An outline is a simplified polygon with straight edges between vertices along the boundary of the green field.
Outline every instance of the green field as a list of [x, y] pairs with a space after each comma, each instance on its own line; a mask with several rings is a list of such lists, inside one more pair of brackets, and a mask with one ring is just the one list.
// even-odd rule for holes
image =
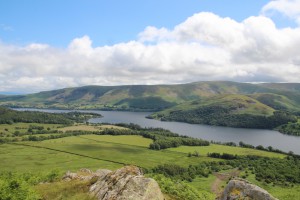
[[24, 146], [9, 144], [2, 144], [0, 147], [1, 171], [26, 172], [42, 172], [40, 173], [48, 172], [52, 170], [58, 170], [61, 174], [69, 170], [75, 171], [81, 168], [89, 168], [94, 170], [99, 168], [116, 169], [122, 167], [123, 165], [80, 156], [67, 153], [60, 152], [53, 150]]
[[[205, 161], [216, 161], [221, 160], [207, 157], [207, 153], [225, 153], [241, 155], [254, 155], [278, 158], [284, 158], [286, 155], [246, 148], [218, 145], [213, 143], [209, 146], [193, 147], [184, 146], [157, 151], [148, 149], [153, 140], [134, 135], [125, 136], [97, 135], [81, 135], [35, 142], [31, 141], [2, 144], [0, 146], [1, 171], [44, 173], [55, 171], [62, 175], [67, 170], [76, 171], [82, 168], [88, 168], [93, 170], [100, 169], [109, 169], [114, 170], [126, 165], [132, 164], [149, 169], [164, 164], [174, 164], [185, 167], [198, 164]], [[283, 200], [294, 199], [300, 195], [300, 186], [289, 187], [275, 186], [256, 181], [254, 175], [250, 175], [247, 179], [269, 191], [273, 195], [278, 198]], [[208, 178], [202, 177], [197, 177], [191, 182], [186, 182], [191, 186], [200, 191], [212, 192], [213, 185], [215, 185], [217, 180], [216, 176], [211, 174]], [[188, 152], [192, 153], [197, 150], [200, 154], [200, 157], [188, 157]], [[215, 186], [221, 189], [226, 184], [226, 180], [223, 180]], [[41, 190], [42, 187], [37, 187]]]
[[189, 152], [193, 153], [194, 151], [198, 151], [201, 155], [205, 156], [209, 153], [226, 153], [236, 155], [254, 155], [268, 157], [283, 158], [286, 156], [282, 154], [281, 154], [253, 149], [237, 147], [220, 145], [216, 144], [212, 144], [208, 146], [200, 146], [202, 147], [197, 146], [193, 147], [194, 146], [182, 146], [175, 148], [169, 148], [168, 150], [176, 152], [189, 153]]
[[281, 200], [295, 200], [299, 199], [300, 193], [300, 185], [294, 185], [293, 187], [275, 186], [271, 184], [263, 183], [260, 182], [256, 180], [254, 175], [251, 175], [247, 177], [247, 181], [248, 180], [252, 183], [261, 187], [268, 191], [268, 192], [277, 198]]
[[85, 138], [96, 141], [103, 142], [117, 143], [122, 144], [148, 148], [151, 143], [153, 142], [151, 139], [145, 138], [141, 136], [129, 135], [114, 136], [108, 135], [100, 135], [102, 136], [96, 135], [87, 135], [83, 136], [79, 136], [82, 138]]
[[13, 134], [15, 131], [19, 131], [21, 133], [26, 133], [28, 130], [29, 126], [42, 126], [46, 129], [49, 128], [53, 130], [58, 129], [56, 128], [63, 126], [60, 124], [49, 124], [31, 123], [15, 123], [13, 124], [0, 124], [0, 134], [9, 135]]
[[64, 132], [69, 131], [91, 131], [91, 132], [95, 131], [99, 131], [105, 129], [126, 129], [126, 128], [118, 126], [110, 125], [88, 125], [80, 124], [76, 124], [76, 125], [64, 127], [62, 128], [57, 129]]
[[108, 136], [84, 135], [50, 140], [46, 140], [41, 142], [20, 142], [16, 144], [19, 144], [31, 145], [31, 147], [12, 144], [6, 144], [0, 145], [0, 159], [5, 162], [1, 165], [1, 169], [6, 170], [10, 170], [41, 171], [46, 171], [54, 169], [58, 169], [59, 171], [76, 170], [83, 168], [88, 168], [95, 169], [101, 168], [116, 169], [123, 165], [120, 163], [137, 165], [145, 168], [154, 167], [160, 164], [169, 163], [185, 166], [203, 161], [217, 160], [205, 156], [197, 158], [188, 158], [186, 153], [167, 151], [156, 151], [148, 149], [149, 144], [151, 141], [140, 136]]

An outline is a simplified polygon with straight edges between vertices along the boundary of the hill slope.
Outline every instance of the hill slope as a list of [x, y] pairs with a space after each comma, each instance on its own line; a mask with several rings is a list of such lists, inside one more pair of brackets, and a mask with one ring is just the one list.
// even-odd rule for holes
[[160, 119], [164, 121], [178, 121], [190, 123], [224, 126], [248, 128], [274, 128], [280, 125], [288, 123], [290, 121], [296, 121], [296, 118], [288, 113], [276, 111], [272, 108], [246, 95], [240, 95], [233, 94], [229, 95], [220, 95], [202, 100], [188, 102], [157, 113], [151, 114], [150, 118]]
[[[42, 92], [34, 94], [24, 95], [0, 96], [0, 105], [15, 107], [55, 108], [62, 109], [91, 109], [114, 110], [154, 111], [166, 109], [184, 102], [203, 99], [222, 94], [240, 94], [249, 95], [256, 94], [252, 97], [276, 109], [300, 111], [300, 91], [296, 88], [300, 88], [300, 84], [293, 84], [292, 90], [289, 85], [279, 83], [277, 84], [254, 84], [220, 81], [218, 82], [200, 82], [176, 85], [151, 85], [105, 86], [88, 86], [73, 88], [69, 88]], [[277, 100], [272, 100], [275, 96]]]

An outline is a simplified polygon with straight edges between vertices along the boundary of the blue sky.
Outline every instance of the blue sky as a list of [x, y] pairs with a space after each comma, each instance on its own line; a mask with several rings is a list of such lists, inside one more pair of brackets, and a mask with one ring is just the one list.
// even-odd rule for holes
[[56, 46], [61, 47], [67, 46], [72, 39], [86, 35], [93, 39], [94, 45], [110, 45], [131, 40], [136, 39], [138, 33], [142, 31], [148, 26], [162, 27], [171, 28], [183, 21], [195, 13], [206, 11], [215, 13], [222, 17], [229, 17], [241, 21], [250, 16], [259, 14], [260, 10], [268, 1], [264, 0], [245, 0], [241, 1], [231, 0], [190, 0], [186, 1], [176, 0], [118, 0], [36, 0], [2, 0], [0, 3], [1, 10], [0, 15], [0, 24], [2, 25], [1, 38], [3, 42], [16, 44], [41, 43], [45, 43]]
[[245, 82], [300, 82], [300, 54], [298, 46], [300, 45], [300, 0], [245, 0], [241, 1], [231, 0], [191, 0], [185, 1], [175, 0], [130, 0], [124, 1], [118, 0], [22, 0], [0, 0], [0, 93], [10, 92], [17, 93], [28, 93], [60, 88], [87, 85], [155, 84], [169, 84], [211, 80], [225, 80]]

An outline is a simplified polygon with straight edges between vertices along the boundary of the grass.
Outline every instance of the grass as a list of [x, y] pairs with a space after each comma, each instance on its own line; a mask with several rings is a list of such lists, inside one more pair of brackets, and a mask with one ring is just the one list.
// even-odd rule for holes
[[88, 193], [90, 184], [89, 181], [85, 181], [74, 180], [66, 182], [65, 181], [61, 181], [49, 184], [40, 184], [36, 186], [35, 187], [36, 191], [39, 193], [43, 200], [44, 199], [59, 200], [63, 199], [78, 200], [96, 200], [96, 198], [91, 197]]
[[187, 184], [193, 187], [199, 191], [203, 191], [203, 190], [208, 192], [212, 194], [211, 187], [216, 178], [214, 175], [209, 175], [209, 177], [208, 178], [202, 177], [197, 177], [192, 181], [194, 182], [190, 182]]
[[[198, 147], [191, 147], [183, 146], [160, 151], [156, 151], [147, 149], [152, 140], [138, 136], [120, 136], [98, 135], [84, 135], [82, 136], [75, 136], [38, 142], [22, 142], [16, 143], [31, 145], [36, 147], [23, 146], [11, 144], [4, 144], [0, 145], [1, 170], [24, 171], [46, 171], [56, 169], [62, 172], [69, 170], [77, 170], [81, 168], [89, 168], [93, 170], [101, 168], [105, 168], [113, 170], [124, 165], [120, 163], [137, 165], [146, 168], [151, 168], [161, 164], [177, 164], [183, 166], [187, 166], [190, 164], [197, 164], [203, 161], [210, 161], [217, 160], [206, 156], [208, 152], [227, 153], [241, 155], [255, 155], [284, 158], [284, 155], [280, 154], [252, 149], [211, 144], [210, 146]], [[198, 151], [201, 157], [187, 157], [188, 152]]]
[[95, 131], [99, 131], [105, 129], [125, 129], [127, 128], [111, 125], [97, 125], [95, 126], [91, 125], [77, 124], [79, 125], [70, 126], [57, 129], [64, 132], [69, 131], [91, 131], [91, 132]]
[[18, 142], [17, 144], [31, 145], [34, 147], [26, 146], [22, 146], [14, 144], [4, 144], [0, 145], [0, 159], [2, 162], [0, 169], [8, 171], [25, 171], [38, 172], [53, 170], [57, 170], [62, 173], [68, 170], [78, 170], [81, 168], [88, 168], [93, 170], [100, 169], [109, 169], [114, 170], [124, 165], [120, 163], [137, 165], [146, 168], [151, 168], [161, 164], [169, 163], [176, 164], [183, 166], [187, 166], [190, 164], [196, 164], [203, 161], [211, 161], [218, 160], [203, 156], [198, 158], [194, 157], [190, 158], [184, 153], [171, 151], [155, 151], [147, 148], [151, 140], [136, 136], [107, 136], [85, 135], [83, 136], [75, 136], [64, 138], [50, 140], [46, 140], [41, 142]]
[[239, 94], [231, 94], [225, 95], [218, 95], [202, 100], [185, 102], [176, 106], [164, 110], [153, 114], [151, 115], [155, 118], [159, 118], [158, 115], [168, 116], [174, 111], [190, 111], [198, 109], [203, 107], [212, 106], [216, 105], [226, 107], [228, 108], [234, 105], [239, 104], [244, 106], [243, 109], [239, 109], [232, 111], [231, 110], [232, 114], [247, 114], [254, 115], [271, 116], [275, 110], [272, 108], [248, 96]]
[[300, 193], [300, 184], [294, 185], [294, 187], [288, 187], [278, 186], [270, 184], [262, 183], [258, 181], [255, 179], [255, 175], [251, 174], [246, 179], [250, 181], [252, 183], [266, 190], [275, 197], [281, 200], [294, 200], [299, 199]]
[[21, 133], [26, 133], [30, 125], [39, 126], [43, 126], [45, 129], [50, 128], [52, 130], [54, 130], [63, 125], [59, 124], [48, 124], [30, 123], [15, 123], [13, 124], [0, 124], [0, 133], [2, 133], [6, 135], [10, 135], [14, 133], [15, 131], [19, 131]]
[[168, 149], [168, 150], [176, 152], [189, 153], [189, 152], [194, 153], [192, 152], [197, 151], [202, 155], [207, 155], [207, 153], [227, 153], [235, 155], [239, 155], [243, 156], [244, 155], [254, 155], [268, 157], [280, 158], [284, 158], [286, 156], [285, 155], [272, 152], [263, 151], [254, 149], [245, 148], [229, 146], [214, 144], [212, 144], [208, 146], [200, 146], [202, 147], [196, 146], [181, 146], [176, 148], [172, 148]]
[[[121, 167], [124, 165], [83, 157], [79, 156], [47, 149], [37, 148], [32, 147], [15, 145], [11, 144], [1, 144], [0, 149], [1, 171], [6, 171], [29, 172], [48, 172], [52, 170], [58, 170], [61, 174], [69, 170], [76, 171], [81, 168], [88, 168], [94, 170], [101, 168], [102, 169], [116, 169]], [[63, 143], [56, 143], [56, 145], [63, 145]]]
[[[252, 183], [262, 188], [267, 191], [272, 195], [277, 198], [281, 200], [292, 200], [297, 199], [300, 195], [300, 185], [298, 184], [297, 184], [292, 187], [287, 187], [270, 184], [260, 182], [255, 179], [255, 175], [251, 173], [246, 179]], [[188, 184], [193, 187], [199, 191], [203, 191], [203, 190], [211, 193], [212, 185], [216, 179], [217, 178], [213, 175], [209, 175], [208, 179], [203, 177], [198, 177], [193, 180], [193, 182], [189, 182]], [[222, 180], [222, 187], [226, 186], [226, 182]], [[243, 172], [241, 175], [244, 174]]]
[[69, 126], [67, 127], [59, 128], [58, 130], [65, 132], [68, 131], [92, 131], [90, 132], [95, 131], [99, 131], [99, 127], [97, 126], [84, 125], [80, 124], [80, 125]]
[[81, 136], [79, 137], [84, 138], [100, 142], [104, 142], [117, 143], [122, 144], [135, 146], [144, 147], [148, 148], [151, 143], [153, 142], [151, 139], [145, 138], [141, 136], [129, 135], [114, 136], [108, 135], [84, 135], [86, 136]]
[[[177, 164], [183, 166], [187, 166], [190, 164], [195, 164], [202, 161], [217, 160], [210, 158], [206, 157], [192, 158], [188, 158], [186, 154], [178, 152], [166, 151], [159, 151], [151, 150], [146, 147], [146, 142], [149, 143], [149, 140], [144, 140], [139, 136], [131, 136], [132, 143], [135, 145], [129, 144], [125, 144], [129, 142], [129, 140], [120, 143], [123, 136], [105, 136], [107, 137], [93, 135], [89, 136], [76, 136], [70, 137], [51, 140], [47, 140], [40, 142], [23, 142], [23, 144], [33, 145], [39, 147], [48, 148], [69, 153], [78, 154], [84, 157], [90, 157], [96, 159], [135, 165], [146, 168], [151, 168], [156, 166], [160, 164], [170, 163]], [[145, 142], [144, 146], [139, 146], [139, 142], [143, 140]], [[116, 139], [117, 143], [113, 142], [107, 142], [111, 140]], [[101, 138], [105, 139], [108, 141], [101, 141]]]
[[[196, 165], [204, 161], [217, 161], [218, 159], [210, 158], [206, 156], [208, 152], [225, 153], [241, 155], [253, 155], [282, 158], [286, 155], [252, 149], [212, 144], [210, 146], [194, 147], [183, 146], [159, 151], [147, 149], [152, 140], [134, 135], [125, 136], [97, 135], [83, 135], [35, 142], [20, 142], [13, 144], [4, 144], [0, 145], [0, 158], [1, 162], [0, 171], [6, 171], [44, 173], [55, 170], [62, 174], [69, 170], [73, 171], [77, 171], [81, 168], [88, 168], [92, 170], [101, 169], [107, 169], [114, 170], [119, 168], [126, 164], [131, 164], [146, 168], [152, 168], [158, 165], [165, 164], [174, 164], [186, 167], [191, 164]], [[88, 182], [76, 181], [66, 182], [60, 181], [52, 184], [40, 184], [35, 187], [43, 199], [84, 199], [88, 200], [93, 199], [86, 194]], [[285, 200], [290, 199], [296, 199], [300, 194], [300, 185], [297, 185], [292, 188], [288, 187], [274, 186], [256, 181], [253, 175], [249, 175], [247, 179], [268, 191], [277, 198]], [[211, 189], [216, 177], [210, 174], [208, 178], [198, 177], [192, 182], [187, 184], [199, 191], [205, 191], [212, 194]], [[200, 153], [200, 157], [188, 157], [187, 153], [197, 151]], [[81, 128], [87, 128], [87, 125], [80, 125]]]

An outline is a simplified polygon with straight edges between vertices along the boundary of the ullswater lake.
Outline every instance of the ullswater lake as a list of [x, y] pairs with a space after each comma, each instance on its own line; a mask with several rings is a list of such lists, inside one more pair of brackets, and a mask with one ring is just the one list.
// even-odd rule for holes
[[[142, 127], [147, 127], [162, 128], [167, 129], [175, 133], [182, 135], [186, 135], [192, 137], [199, 138], [211, 141], [222, 142], [234, 142], [238, 144], [241, 141], [245, 143], [250, 144], [256, 146], [261, 145], [265, 147], [271, 146], [278, 149], [285, 151], [285, 152], [292, 151], [295, 153], [300, 155], [300, 137], [281, 134], [280, 132], [271, 130], [259, 129], [232, 128], [228, 127], [214, 126], [194, 124], [190, 124], [179, 122], [168, 122], [144, 118], [152, 113], [148, 112], [137, 112], [115, 111], [100, 111], [92, 110], [84, 111], [80, 110], [80, 112], [91, 112], [100, 114], [104, 117], [100, 118], [94, 118], [89, 120], [90, 123], [132, 123], [140, 125]], [[66, 112], [70, 112], [70, 110], [63, 110], [41, 109], [24, 109], [20, 108], [14, 110], [25, 110], [46, 112], [57, 113]]]

